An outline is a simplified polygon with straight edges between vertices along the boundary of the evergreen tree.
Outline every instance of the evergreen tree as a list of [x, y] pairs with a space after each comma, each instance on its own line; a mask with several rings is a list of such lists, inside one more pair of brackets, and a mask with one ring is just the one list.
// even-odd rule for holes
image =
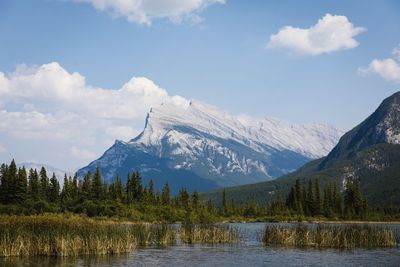
[[164, 205], [168, 205], [170, 202], [170, 187], [168, 181], [167, 181], [162, 191], [161, 196], [161, 200]]
[[134, 192], [133, 179], [133, 175], [128, 174], [126, 185], [126, 201], [128, 205], [132, 203], [133, 201]]
[[137, 171], [136, 171], [133, 176], [133, 182], [132, 180], [133, 188], [133, 198], [134, 200], [139, 202], [141, 200], [142, 194], [143, 189], [141, 176], [139, 172]]
[[92, 199], [95, 200], [101, 200], [103, 192], [103, 182], [101, 176], [99, 167], [97, 167], [95, 173], [93, 177], [92, 186]]
[[363, 207], [364, 205], [364, 200], [361, 192], [359, 179], [355, 179], [355, 180], [353, 183], [353, 205], [355, 213], [360, 216], [361, 215], [364, 213]]
[[39, 200], [40, 196], [40, 189], [39, 176], [36, 169], [30, 169], [29, 174], [29, 189], [28, 189], [31, 199], [35, 200]]
[[8, 179], [10, 187], [7, 195], [8, 201], [10, 203], [15, 203], [15, 195], [17, 182], [18, 176], [18, 170], [14, 159], [13, 159], [10, 164], [8, 170]]
[[225, 214], [227, 213], [227, 204], [226, 193], [225, 188], [222, 193], [222, 213]]
[[295, 189], [296, 195], [296, 199], [295, 208], [296, 210], [299, 214], [303, 214], [303, 205], [304, 201], [303, 192], [299, 179], [296, 179]]
[[68, 203], [72, 198], [71, 193], [71, 183], [72, 183], [70, 179], [69, 180], [66, 174], [64, 176], [63, 188], [61, 194], [61, 200], [64, 205]]
[[49, 201], [52, 203], [58, 203], [59, 199], [60, 190], [60, 186], [56, 176], [54, 172], [50, 180], [49, 197]]
[[314, 215], [315, 213], [314, 193], [313, 191], [312, 182], [313, 181], [309, 180], [308, 186], [307, 197], [307, 201], [306, 199], [307, 204], [307, 208], [308, 214], [306, 215]]
[[79, 181], [77, 173], [75, 173], [73, 179], [72, 178], [71, 189], [71, 198], [75, 201], [77, 201], [79, 196]]
[[48, 178], [46, 169], [42, 166], [39, 174], [40, 184], [40, 198], [44, 200], [48, 200], [49, 190], [49, 178]]
[[4, 204], [8, 204], [9, 200], [7, 197], [8, 197], [9, 191], [11, 186], [8, 177], [8, 167], [6, 164], [2, 164], [0, 170], [0, 203]]
[[86, 173], [83, 180], [82, 187], [83, 194], [82, 196], [83, 200], [90, 200], [92, 196], [91, 179], [91, 173], [89, 172], [87, 173]]
[[125, 201], [125, 193], [124, 188], [122, 184], [122, 181], [120, 180], [118, 175], [117, 174], [115, 181], [115, 200], [116, 200], [122, 203]]
[[149, 197], [151, 203], [154, 203], [155, 199], [154, 190], [154, 183], [153, 179], [150, 179], [149, 183], [149, 187], [148, 191]]
[[27, 181], [27, 175], [25, 167], [19, 168], [18, 173], [15, 188], [15, 195], [14, 193], [15, 198], [14, 201], [19, 204], [23, 204], [26, 201], [27, 197], [28, 188]]
[[185, 207], [185, 208], [189, 206], [189, 199], [190, 197], [188, 192], [186, 188], [181, 188], [180, 192], [179, 190], [178, 198], [180, 206]]
[[333, 209], [336, 214], [342, 215], [343, 211], [342, 197], [337, 187], [335, 182], [333, 185]]
[[198, 208], [199, 202], [199, 195], [197, 191], [194, 191], [191, 196], [191, 203], [193, 208], [196, 209]]
[[322, 206], [321, 196], [320, 189], [319, 179], [317, 178], [315, 181], [315, 192], [314, 190], [315, 198], [315, 213], [316, 215], [320, 215], [321, 214]]

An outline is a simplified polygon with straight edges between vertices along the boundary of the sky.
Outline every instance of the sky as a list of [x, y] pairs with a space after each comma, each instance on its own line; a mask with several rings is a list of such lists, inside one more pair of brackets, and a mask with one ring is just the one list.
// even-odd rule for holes
[[19, 162], [29, 161], [49, 164], [68, 171], [81, 167], [100, 156], [116, 140], [130, 140], [143, 129], [146, 114], [150, 108], [164, 102], [179, 104], [194, 99], [214, 105], [234, 115], [246, 115], [255, 119], [270, 116], [297, 123], [322, 122], [344, 129], [351, 129], [374, 111], [383, 99], [400, 89], [400, 1], [311, 1], [172, 0], [0, 0], [0, 162], [9, 162], [13, 157]]

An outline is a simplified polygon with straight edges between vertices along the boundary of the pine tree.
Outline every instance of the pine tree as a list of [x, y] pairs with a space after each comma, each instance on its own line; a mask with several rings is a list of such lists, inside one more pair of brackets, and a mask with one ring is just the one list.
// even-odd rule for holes
[[314, 191], [315, 197], [315, 213], [316, 215], [320, 215], [321, 214], [322, 206], [321, 196], [320, 189], [319, 179], [317, 178], [315, 181], [315, 193]]
[[126, 201], [128, 205], [132, 203], [133, 201], [134, 190], [133, 187], [133, 175], [128, 174], [126, 185]]
[[83, 200], [90, 200], [92, 196], [91, 179], [91, 173], [89, 172], [85, 174], [83, 181], [82, 188], [83, 194], [82, 196]]
[[162, 191], [161, 196], [161, 200], [164, 205], [168, 205], [170, 202], [170, 187], [168, 181], [167, 181]]
[[122, 203], [125, 201], [125, 193], [124, 188], [122, 184], [122, 181], [120, 180], [118, 175], [117, 174], [115, 181], [115, 200], [116, 200]]
[[227, 204], [226, 193], [225, 188], [222, 193], [222, 210], [223, 214], [226, 214], [227, 212]]
[[180, 206], [185, 207], [185, 208], [189, 206], [189, 199], [190, 197], [188, 192], [186, 188], [181, 188], [180, 192], [179, 190], [178, 198], [180, 205]]
[[336, 214], [342, 215], [343, 211], [342, 197], [337, 187], [336, 183], [334, 183], [333, 186], [333, 209]]
[[353, 183], [353, 205], [356, 215], [361, 216], [364, 212], [363, 208], [364, 204], [363, 205], [364, 200], [361, 192], [359, 179], [356, 178], [354, 182]]
[[99, 167], [97, 167], [95, 173], [93, 177], [92, 186], [92, 199], [95, 200], [101, 200], [103, 192], [103, 182], [101, 176]]
[[303, 214], [303, 205], [304, 199], [302, 193], [303, 193], [302, 190], [301, 186], [300, 181], [299, 179], [296, 179], [295, 189], [296, 197], [295, 209], [299, 214]]
[[27, 181], [27, 175], [25, 167], [23, 167], [18, 170], [18, 172], [17, 179], [15, 189], [15, 202], [21, 205], [22, 204], [26, 201], [27, 197], [28, 188]]
[[52, 203], [58, 203], [59, 199], [60, 190], [60, 186], [56, 176], [54, 172], [50, 180], [49, 197], [49, 201]]
[[197, 191], [194, 191], [191, 196], [191, 203], [193, 208], [196, 209], [198, 208], [199, 200], [199, 195]]
[[8, 193], [10, 189], [11, 186], [8, 179], [8, 167], [6, 164], [2, 164], [0, 170], [0, 203], [4, 204], [8, 204], [9, 200], [7, 197], [8, 197]]
[[18, 170], [15, 162], [14, 159], [10, 163], [7, 174], [8, 178], [7, 179], [9, 184], [8, 191], [7, 193], [6, 191], [6, 196], [8, 200], [7, 202], [10, 203], [15, 203], [15, 197], [16, 187], [18, 176]]
[[44, 200], [48, 200], [49, 190], [49, 178], [48, 178], [46, 169], [42, 166], [39, 174], [40, 184], [40, 198]]
[[79, 196], [79, 181], [77, 173], [75, 173], [73, 179], [72, 178], [71, 189], [71, 198], [75, 201], [77, 201]]
[[309, 213], [306, 215], [314, 215], [315, 213], [314, 193], [313, 191], [312, 182], [313, 181], [309, 180], [308, 186], [307, 197], [307, 201], [306, 199], [307, 205], [307, 209]]
[[137, 171], [136, 171], [133, 176], [132, 187], [133, 185], [133, 198], [134, 200], [139, 202], [141, 200], [142, 194], [143, 189], [141, 176], [139, 172]]
[[154, 190], [154, 183], [153, 179], [150, 179], [149, 183], [149, 187], [148, 191], [149, 197], [151, 203], [154, 203], [155, 199]]
[[70, 178], [69, 180], [66, 174], [64, 176], [63, 188], [62, 189], [61, 196], [61, 200], [64, 205], [68, 203], [71, 199], [72, 198], [71, 193], [71, 183]]
[[36, 169], [30, 169], [29, 174], [29, 189], [28, 189], [31, 199], [35, 200], [39, 200], [40, 198], [40, 189], [39, 176]]

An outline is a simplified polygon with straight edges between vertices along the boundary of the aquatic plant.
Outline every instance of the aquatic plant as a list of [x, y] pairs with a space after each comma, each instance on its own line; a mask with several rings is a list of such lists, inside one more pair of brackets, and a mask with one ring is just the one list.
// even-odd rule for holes
[[106, 255], [130, 252], [139, 245], [166, 245], [172, 243], [175, 235], [170, 227], [163, 225], [148, 225], [123, 223], [107, 220], [96, 220], [78, 216], [67, 217], [65, 216], [20, 216], [0, 217], [0, 256], [66, 256], [89, 255]]
[[338, 248], [343, 249], [362, 248], [385, 247], [392, 247], [396, 246], [396, 240], [395, 233], [391, 228], [366, 225], [359, 225], [355, 224], [349, 225], [330, 225], [322, 224], [315, 226], [308, 226], [304, 224], [299, 224], [295, 227], [291, 226], [283, 226], [269, 225], [267, 224], [264, 231], [263, 240], [263, 244], [271, 246], [282, 246], [306, 248], [306, 247], [323, 248]]
[[229, 226], [225, 224], [216, 224], [206, 223], [202, 224], [184, 223], [181, 227], [179, 232], [181, 241], [188, 244], [193, 244], [197, 243], [204, 244], [231, 244], [239, 242], [240, 235], [238, 229]]

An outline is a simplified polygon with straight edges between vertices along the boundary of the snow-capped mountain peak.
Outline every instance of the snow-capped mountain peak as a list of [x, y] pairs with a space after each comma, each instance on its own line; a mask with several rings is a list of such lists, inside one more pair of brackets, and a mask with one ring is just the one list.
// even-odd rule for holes
[[[232, 115], [216, 107], [197, 101], [191, 101], [184, 104], [176, 105], [168, 102], [156, 107], [152, 107], [147, 115], [144, 129], [142, 133], [128, 142], [117, 142], [99, 159], [93, 162], [87, 167], [80, 169], [80, 173], [92, 170], [99, 165], [107, 179], [114, 179], [116, 173], [125, 178], [128, 171], [139, 169], [145, 176], [162, 179], [173, 177], [178, 188], [183, 184], [190, 182], [186, 187], [191, 188], [204, 189], [250, 183], [273, 179], [296, 169], [311, 159], [323, 156], [335, 145], [341, 135], [342, 131], [330, 126], [315, 123], [307, 124], [293, 124], [272, 118], [257, 120], [252, 119], [245, 122], [241, 117]], [[201, 187], [195, 184], [200, 181]]]

